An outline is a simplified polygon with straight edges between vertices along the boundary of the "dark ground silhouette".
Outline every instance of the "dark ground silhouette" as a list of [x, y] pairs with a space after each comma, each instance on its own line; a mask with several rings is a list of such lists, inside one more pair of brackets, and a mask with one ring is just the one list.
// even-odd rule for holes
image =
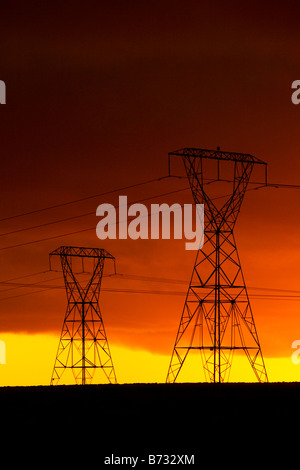
[[[87, 467], [92, 464], [96, 468], [108, 468], [104, 463], [104, 457], [112, 454], [122, 456], [146, 456], [150, 454], [195, 454], [195, 468], [206, 468], [209, 462], [214, 469], [220, 463], [227, 462], [240, 468], [247, 463], [260, 466], [264, 461], [269, 466], [272, 458], [279, 465], [300, 443], [297, 430], [300, 419], [300, 383], [284, 383], [254, 384], [150, 384], [18, 387], [0, 387], [1, 413], [1, 444], [3, 457], [7, 454], [14, 465], [29, 463], [33, 468], [43, 468], [48, 462], [52, 466], [74, 465]], [[142, 468], [147, 465], [140, 463], [136, 468]]]

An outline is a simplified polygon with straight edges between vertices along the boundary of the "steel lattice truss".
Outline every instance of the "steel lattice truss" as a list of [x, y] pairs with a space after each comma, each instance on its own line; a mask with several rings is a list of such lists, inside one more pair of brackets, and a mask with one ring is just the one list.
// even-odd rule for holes
[[[65, 370], [71, 370], [77, 384], [91, 383], [97, 375], [104, 375], [105, 380], [111, 383], [116, 383], [116, 377], [108, 342], [99, 305], [99, 298], [105, 258], [109, 258], [114, 261], [114, 257], [102, 249], [71, 247], [61, 247], [50, 253], [50, 264], [52, 256], [60, 256], [68, 303], [51, 380], [51, 384], [58, 384]], [[82, 264], [89, 257], [92, 270], [90, 277], [83, 286], [76, 277], [72, 264], [75, 258], [82, 258]]]
[[[180, 156], [183, 161], [195, 203], [204, 205], [205, 220], [204, 227], [205, 240], [202, 249], [198, 251], [180, 322], [167, 377], [167, 382], [175, 382], [190, 351], [195, 349], [200, 351], [205, 379], [211, 382], [223, 382], [228, 380], [234, 352], [239, 350], [244, 352], [258, 381], [263, 382], [268, 381], [267, 374], [239, 258], [233, 231], [241, 206], [254, 164], [266, 164], [251, 155], [199, 149], [183, 149], [169, 154]], [[223, 205], [219, 209], [204, 189], [203, 178], [203, 159], [231, 160], [233, 169], [232, 192]]]

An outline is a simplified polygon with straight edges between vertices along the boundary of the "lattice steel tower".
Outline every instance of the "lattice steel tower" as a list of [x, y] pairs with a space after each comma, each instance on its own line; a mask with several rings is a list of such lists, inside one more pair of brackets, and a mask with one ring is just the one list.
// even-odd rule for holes
[[[111, 259], [115, 264], [115, 258], [103, 249], [62, 246], [50, 253], [50, 270], [52, 256], [60, 256], [68, 303], [53, 371], [51, 380], [51, 384], [57, 384], [66, 370], [71, 371], [77, 384], [91, 383], [96, 376], [104, 375], [105, 380], [111, 383], [116, 383], [116, 377], [108, 342], [99, 305], [99, 297], [105, 259]], [[80, 283], [74, 268], [75, 261], [84, 273], [87, 263], [90, 275], [88, 280]]]
[[[195, 203], [204, 205], [204, 246], [198, 251], [178, 330], [167, 376], [167, 382], [175, 382], [190, 351], [199, 349], [202, 362], [205, 380], [212, 382], [223, 382], [228, 380], [234, 352], [239, 350], [244, 352], [258, 381], [263, 382], [268, 381], [267, 374], [247, 291], [240, 262], [233, 231], [253, 168], [257, 164], [264, 165], [266, 177], [266, 163], [248, 154], [232, 153], [215, 150], [187, 148], [169, 153], [169, 165], [171, 156], [178, 156], [182, 158]], [[222, 166], [226, 166], [227, 176], [226, 180], [231, 186], [229, 195], [213, 197], [207, 193], [219, 181], [225, 181], [219, 176]], [[205, 168], [210, 167], [214, 164], [216, 177], [208, 181]]]

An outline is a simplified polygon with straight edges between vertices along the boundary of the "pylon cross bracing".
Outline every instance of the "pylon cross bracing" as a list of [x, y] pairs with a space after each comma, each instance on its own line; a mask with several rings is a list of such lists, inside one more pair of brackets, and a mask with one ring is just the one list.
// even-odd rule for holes
[[[199, 350], [202, 362], [202, 369], [205, 381], [220, 382], [228, 381], [234, 352], [245, 353], [257, 380], [262, 383], [268, 381], [265, 365], [247, 291], [233, 231], [254, 165], [259, 164], [264, 166], [266, 173], [266, 163], [251, 155], [213, 150], [187, 148], [169, 153], [169, 163], [172, 156], [178, 156], [182, 159], [195, 204], [204, 204], [204, 244], [197, 254], [172, 354], [167, 376], [167, 382], [171, 383], [176, 381], [190, 351]], [[219, 206], [209, 193], [210, 185], [205, 184], [205, 166], [208, 160], [217, 165], [217, 173], [216, 182], [221, 181], [219, 177], [220, 165], [222, 161], [230, 165], [232, 189], [231, 193], [226, 195], [226, 201]]]
[[[110, 383], [116, 383], [116, 376], [101, 312], [99, 306], [99, 297], [105, 259], [111, 259], [115, 264], [115, 258], [104, 249], [62, 246], [50, 253], [50, 270], [52, 256], [59, 256], [61, 263], [68, 303], [62, 329], [51, 380], [51, 384], [58, 384], [66, 370], [71, 371], [76, 383], [81, 384], [91, 383], [95, 379], [101, 379], [100, 375]], [[84, 273], [87, 262], [89, 266], [89, 278], [79, 281], [79, 277], [74, 267], [74, 263], [79, 261]]]

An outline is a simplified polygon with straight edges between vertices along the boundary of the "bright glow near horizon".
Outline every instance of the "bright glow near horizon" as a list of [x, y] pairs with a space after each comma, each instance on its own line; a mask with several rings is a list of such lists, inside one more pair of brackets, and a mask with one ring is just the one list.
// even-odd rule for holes
[[[40, 334], [35, 335], [6, 333], [1, 335], [1, 339], [6, 345], [6, 365], [0, 365], [0, 386], [20, 386], [49, 385], [59, 339], [58, 335]], [[150, 353], [149, 351], [133, 349], [124, 346], [111, 344], [111, 351], [117, 376], [118, 383], [151, 383], [156, 382], [161, 383], [165, 382], [170, 356]], [[284, 382], [298, 381], [300, 377], [300, 366], [292, 363], [291, 357], [282, 358], [264, 358], [270, 382]], [[235, 356], [233, 362], [230, 381], [235, 382], [257, 382], [252, 370], [245, 357]], [[201, 360], [199, 355], [195, 355], [188, 358], [186, 363], [181, 372], [178, 382], [188, 382], [203, 381], [202, 368]]]

